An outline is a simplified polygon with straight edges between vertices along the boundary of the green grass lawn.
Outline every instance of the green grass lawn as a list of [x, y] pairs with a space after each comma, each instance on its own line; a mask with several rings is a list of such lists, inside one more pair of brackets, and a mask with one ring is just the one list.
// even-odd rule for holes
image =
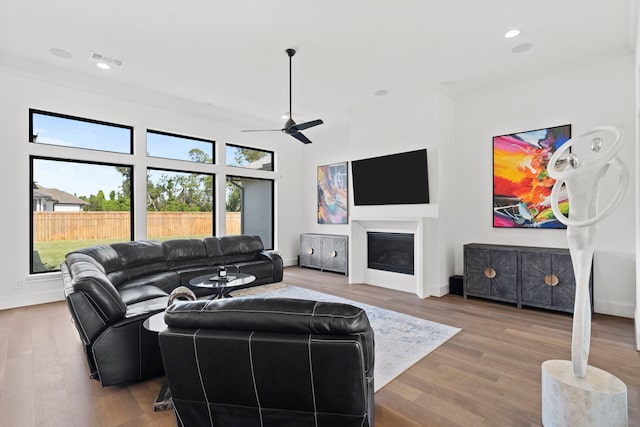
[[[64, 260], [66, 254], [78, 249], [101, 244], [109, 244], [124, 241], [121, 239], [90, 239], [88, 240], [68, 240], [52, 241], [34, 242], [34, 255], [34, 272], [40, 272], [54, 270], [59, 270], [59, 266]], [[149, 240], [165, 240], [183, 238], [192, 238], [201, 239], [208, 236], [164, 236], [160, 237], [153, 237]], [[38, 261], [38, 256], [43, 265], [39, 265]]]

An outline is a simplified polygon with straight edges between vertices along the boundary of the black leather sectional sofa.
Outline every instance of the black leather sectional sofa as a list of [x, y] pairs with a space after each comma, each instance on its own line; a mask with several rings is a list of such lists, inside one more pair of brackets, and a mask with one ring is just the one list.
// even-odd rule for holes
[[166, 308], [170, 292], [178, 286], [188, 286], [198, 295], [205, 296], [207, 289], [190, 287], [188, 280], [199, 275], [213, 273], [223, 265], [229, 270], [253, 275], [257, 278], [250, 286], [282, 281], [283, 259], [274, 251], [266, 251], [259, 236], [240, 235], [200, 239], [180, 239], [164, 241], [136, 241], [89, 247], [69, 253], [61, 266], [65, 296], [72, 317], [84, 346], [92, 378], [99, 380], [103, 386], [122, 384], [162, 375], [163, 367], [157, 334], [142, 327], [145, 319]]

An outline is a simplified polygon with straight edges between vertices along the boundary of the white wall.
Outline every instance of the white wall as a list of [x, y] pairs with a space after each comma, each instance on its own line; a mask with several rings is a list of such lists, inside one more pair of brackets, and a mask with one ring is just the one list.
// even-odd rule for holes
[[[455, 196], [451, 201], [451, 225], [448, 233], [455, 252], [455, 269], [460, 275], [463, 270], [462, 245], [472, 242], [536, 246], [567, 247], [566, 232], [561, 230], [511, 229], [492, 229], [492, 136], [558, 125], [571, 124], [574, 137], [592, 127], [609, 124], [621, 127], [626, 136], [621, 155], [634, 176], [636, 168], [634, 134], [634, 59], [632, 55], [620, 56], [558, 72], [528, 81], [476, 93], [457, 100], [455, 118], [456, 123], [455, 164], [446, 165], [452, 170], [451, 179], [444, 187]], [[594, 265], [594, 299], [596, 312], [633, 317], [635, 296], [635, 204], [636, 186], [632, 182], [621, 205], [610, 217], [598, 224]], [[602, 204], [606, 203], [615, 192], [617, 180], [605, 180], [602, 192]]]
[[[492, 136], [570, 123], [574, 136], [594, 126], [609, 124], [621, 127], [627, 137], [621, 155], [634, 175], [636, 170], [634, 100], [634, 56], [625, 55], [542, 74], [537, 78], [524, 81], [513, 80], [507, 84], [468, 94], [452, 100], [440, 90], [432, 87], [409, 95], [377, 99], [369, 106], [353, 112], [351, 126], [331, 134], [320, 134], [317, 145], [304, 151], [304, 200], [302, 227], [304, 232], [348, 233], [348, 226], [318, 226], [315, 217], [315, 169], [318, 165], [404, 151], [418, 147], [428, 147], [431, 198], [433, 203], [416, 211], [410, 207], [350, 207], [350, 215], [367, 216], [374, 210], [380, 215], [415, 215], [436, 218], [429, 234], [437, 243], [429, 250], [436, 258], [429, 261], [435, 265], [432, 287], [446, 287], [449, 275], [463, 273], [462, 245], [469, 242], [556, 247], [567, 247], [565, 230], [497, 229], [492, 228]], [[632, 182], [620, 207], [608, 218], [598, 225], [594, 266], [594, 299], [597, 312], [633, 318], [635, 299], [635, 203], [636, 185]], [[615, 189], [615, 179], [606, 179], [602, 194], [603, 204]]]
[[[300, 229], [299, 196], [303, 190], [300, 183], [302, 149], [281, 134], [241, 134], [241, 126], [219, 121], [202, 114], [198, 115], [176, 112], [184, 107], [180, 100], [158, 98], [137, 102], [134, 95], [111, 94], [97, 86], [91, 90], [85, 90], [74, 84], [50, 81], [34, 76], [0, 70], [0, 105], [2, 153], [0, 157], [0, 182], [4, 182], [3, 191], [4, 209], [0, 210], [3, 243], [5, 247], [2, 262], [3, 279], [0, 283], [0, 309], [63, 299], [63, 290], [59, 272], [29, 276], [29, 212], [31, 205], [29, 198], [29, 154], [77, 159], [77, 152], [67, 148], [28, 143], [28, 110], [31, 108], [134, 126], [134, 155], [88, 151], [82, 155], [91, 156], [89, 160], [127, 164], [134, 162], [135, 185], [145, 185], [145, 166], [167, 167], [167, 160], [147, 158], [144, 139], [147, 128], [216, 140], [218, 144], [216, 155], [223, 163], [224, 157], [223, 143], [227, 142], [275, 151], [276, 172], [242, 170], [250, 177], [275, 179], [276, 206], [275, 245], [285, 259], [296, 259]], [[195, 167], [205, 172], [216, 173], [217, 202], [224, 210], [224, 173], [238, 174], [237, 168], [201, 164], [194, 166], [190, 161], [188, 167]], [[137, 239], [145, 238], [146, 223], [146, 207], [144, 198], [139, 197], [134, 200], [137, 214], [134, 220]], [[219, 215], [217, 227], [219, 234], [223, 234], [223, 215]]]
[[[319, 131], [312, 139], [315, 143], [304, 148], [304, 189], [303, 226], [304, 232], [312, 232], [334, 234], [351, 234], [353, 224], [343, 225], [318, 225], [315, 214], [316, 167], [321, 165], [396, 153], [423, 148], [427, 148], [428, 155], [430, 203], [425, 205], [365, 206], [353, 206], [352, 182], [349, 183], [349, 210], [350, 222], [354, 218], [374, 220], [382, 218], [386, 219], [429, 218], [425, 223], [425, 276], [426, 294], [441, 295], [448, 290], [447, 280], [453, 269], [453, 257], [440, 256], [447, 251], [441, 226], [447, 221], [439, 219], [440, 200], [444, 199], [441, 186], [442, 174], [441, 149], [453, 144], [453, 100], [436, 85], [431, 85], [410, 94], [395, 94], [373, 99], [371, 104], [351, 111], [349, 127]], [[416, 286], [387, 284], [388, 287], [414, 292]]]
[[[348, 225], [342, 224], [318, 224], [317, 219], [317, 167], [351, 160], [347, 154], [350, 138], [350, 131], [349, 126], [327, 127], [325, 129], [321, 126], [304, 132], [307, 137], [314, 143], [303, 146], [301, 192], [299, 196], [299, 211], [302, 221], [303, 232], [308, 233], [338, 234], [347, 235], [349, 231]], [[348, 180], [352, 179], [349, 172]]]

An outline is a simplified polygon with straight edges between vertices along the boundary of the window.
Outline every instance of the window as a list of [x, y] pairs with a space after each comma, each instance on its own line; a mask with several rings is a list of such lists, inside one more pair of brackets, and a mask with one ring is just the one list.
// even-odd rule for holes
[[113, 152], [131, 154], [133, 145], [133, 127], [115, 124], [30, 109], [29, 122], [29, 141], [33, 143], [45, 144]]
[[269, 249], [273, 248], [273, 180], [259, 179], [234, 176], [228, 176], [226, 187], [226, 235], [235, 235], [239, 234], [260, 235], [265, 248]]
[[147, 130], [147, 153], [149, 156], [203, 163], [214, 163], [214, 157], [213, 150], [215, 142], [203, 139], [176, 135], [164, 132]]
[[208, 174], [155, 169], [147, 169], [147, 235], [148, 239], [163, 240], [175, 238], [202, 238], [214, 235], [214, 211], [213, 207], [214, 193], [214, 175]]
[[132, 240], [132, 213], [131, 208], [132, 166], [74, 161], [31, 156], [30, 160], [31, 204], [31, 273], [38, 273], [59, 270], [59, 266], [67, 252], [92, 245]]
[[270, 171], [274, 171], [273, 158], [273, 152], [228, 144], [226, 144], [226, 165], [230, 166]]

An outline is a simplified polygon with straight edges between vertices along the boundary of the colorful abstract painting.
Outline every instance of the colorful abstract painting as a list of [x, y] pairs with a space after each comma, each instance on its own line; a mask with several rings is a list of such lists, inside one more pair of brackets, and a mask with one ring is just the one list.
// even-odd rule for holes
[[[555, 218], [550, 205], [550, 196], [555, 180], [547, 175], [547, 164], [553, 153], [571, 138], [571, 124], [493, 137], [493, 226], [512, 228], [567, 228]], [[568, 215], [569, 206], [566, 191], [562, 189], [559, 205], [563, 214]]]
[[331, 165], [319, 166], [317, 170], [317, 213], [318, 223], [323, 224], [348, 224], [348, 164], [346, 162]]

